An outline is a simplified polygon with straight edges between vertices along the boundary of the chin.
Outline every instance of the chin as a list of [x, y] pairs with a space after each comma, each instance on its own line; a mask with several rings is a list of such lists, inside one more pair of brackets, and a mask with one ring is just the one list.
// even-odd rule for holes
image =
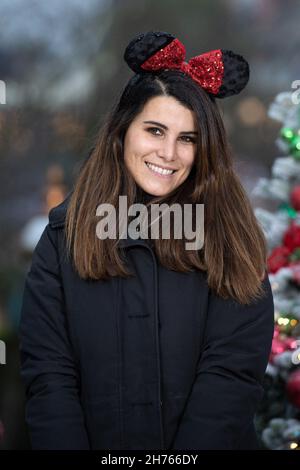
[[151, 195], [156, 196], [163, 196], [167, 194], [171, 191], [170, 189], [152, 188], [146, 187], [148, 186], [141, 186], [143, 190], [144, 191]]

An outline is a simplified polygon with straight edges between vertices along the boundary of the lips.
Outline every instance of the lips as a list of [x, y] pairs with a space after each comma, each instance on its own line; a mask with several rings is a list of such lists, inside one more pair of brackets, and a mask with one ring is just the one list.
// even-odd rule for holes
[[151, 162], [145, 161], [145, 162], [147, 165], [148, 167], [148, 164], [155, 166], [163, 170], [172, 170], [174, 172], [178, 170], [174, 168], [165, 167]]
[[146, 165], [150, 172], [154, 175], [159, 178], [169, 179], [175, 174], [176, 170], [163, 169], [163, 168], [157, 166], [147, 162], [145, 162]]

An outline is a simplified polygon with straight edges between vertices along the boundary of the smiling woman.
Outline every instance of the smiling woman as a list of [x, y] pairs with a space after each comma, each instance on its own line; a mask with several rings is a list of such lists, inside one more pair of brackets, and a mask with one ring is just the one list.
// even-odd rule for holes
[[[113, 275], [129, 276], [130, 274], [119, 253], [118, 244], [109, 239], [103, 242], [96, 237], [96, 206], [107, 203], [117, 208], [119, 195], [127, 195], [129, 206], [138, 201], [138, 188], [150, 195], [153, 203], [205, 204], [205, 241], [203, 249], [185, 252], [186, 239], [158, 239], [153, 242], [159, 261], [167, 268], [187, 272], [196, 268], [207, 272], [209, 285], [223, 297], [231, 296], [243, 303], [261, 295], [261, 281], [266, 269], [266, 241], [254, 214], [246, 193], [233, 169], [233, 158], [217, 103], [213, 94], [208, 92], [183, 71], [163, 69], [155, 72], [139, 73], [131, 78], [100, 129], [93, 151], [83, 167], [75, 186], [66, 214], [66, 235], [68, 250], [72, 253], [76, 268], [81, 278], [106, 279]], [[239, 58], [236, 66], [241, 70], [245, 63]], [[231, 77], [228, 93], [233, 94]]]
[[[258, 445], [254, 425], [254, 415], [263, 394], [262, 384], [271, 346], [274, 323], [274, 308], [271, 288], [266, 269], [266, 242], [246, 194], [233, 169], [233, 159], [216, 99], [238, 93], [245, 87], [249, 75], [247, 61], [231, 51], [215, 50], [184, 62], [184, 46], [173, 36], [164, 32], [150, 32], [139, 36], [127, 45], [124, 58], [135, 74], [129, 81], [101, 127], [91, 154], [82, 167], [72, 191], [63, 203], [51, 210], [48, 223], [36, 248], [25, 285], [20, 326], [21, 373], [26, 387], [26, 416], [34, 449], [196, 449], [257, 449]], [[181, 209], [187, 204], [204, 206], [204, 223], [196, 232], [204, 231], [204, 244], [186, 250], [187, 236], [177, 239], [172, 225], [170, 238], [158, 237], [148, 243], [141, 237], [102, 239], [97, 237], [97, 207], [103, 204], [117, 210], [120, 196], [126, 197], [127, 206], [143, 202], [149, 208], [154, 203], [174, 204]]]
[[[189, 134], [195, 135], [197, 131], [183, 131], [187, 128], [193, 129], [195, 120], [194, 113], [172, 96], [158, 96], [148, 100], [142, 111], [131, 123], [126, 133], [124, 145], [124, 161], [136, 183], [149, 193], [159, 196], [165, 196], [182, 184], [187, 178], [194, 163], [196, 152], [196, 142]], [[149, 127], [149, 124], [155, 124], [160, 127]], [[160, 122], [153, 121], [154, 117]]]

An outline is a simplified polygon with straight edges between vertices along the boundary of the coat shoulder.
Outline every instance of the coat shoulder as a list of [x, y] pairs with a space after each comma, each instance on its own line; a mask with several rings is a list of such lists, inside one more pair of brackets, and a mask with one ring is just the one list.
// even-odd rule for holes
[[67, 209], [70, 199], [72, 192], [70, 192], [64, 200], [60, 204], [56, 206], [51, 209], [48, 215], [49, 220], [49, 224], [51, 228], [59, 228], [64, 226], [65, 222]]

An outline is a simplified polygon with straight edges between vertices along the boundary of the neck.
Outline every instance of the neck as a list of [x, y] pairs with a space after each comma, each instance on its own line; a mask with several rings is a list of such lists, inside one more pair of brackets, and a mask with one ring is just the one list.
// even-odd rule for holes
[[138, 186], [137, 189], [136, 201], [139, 203], [147, 203], [151, 201], [155, 196], [148, 193], [142, 189], [142, 188]]

